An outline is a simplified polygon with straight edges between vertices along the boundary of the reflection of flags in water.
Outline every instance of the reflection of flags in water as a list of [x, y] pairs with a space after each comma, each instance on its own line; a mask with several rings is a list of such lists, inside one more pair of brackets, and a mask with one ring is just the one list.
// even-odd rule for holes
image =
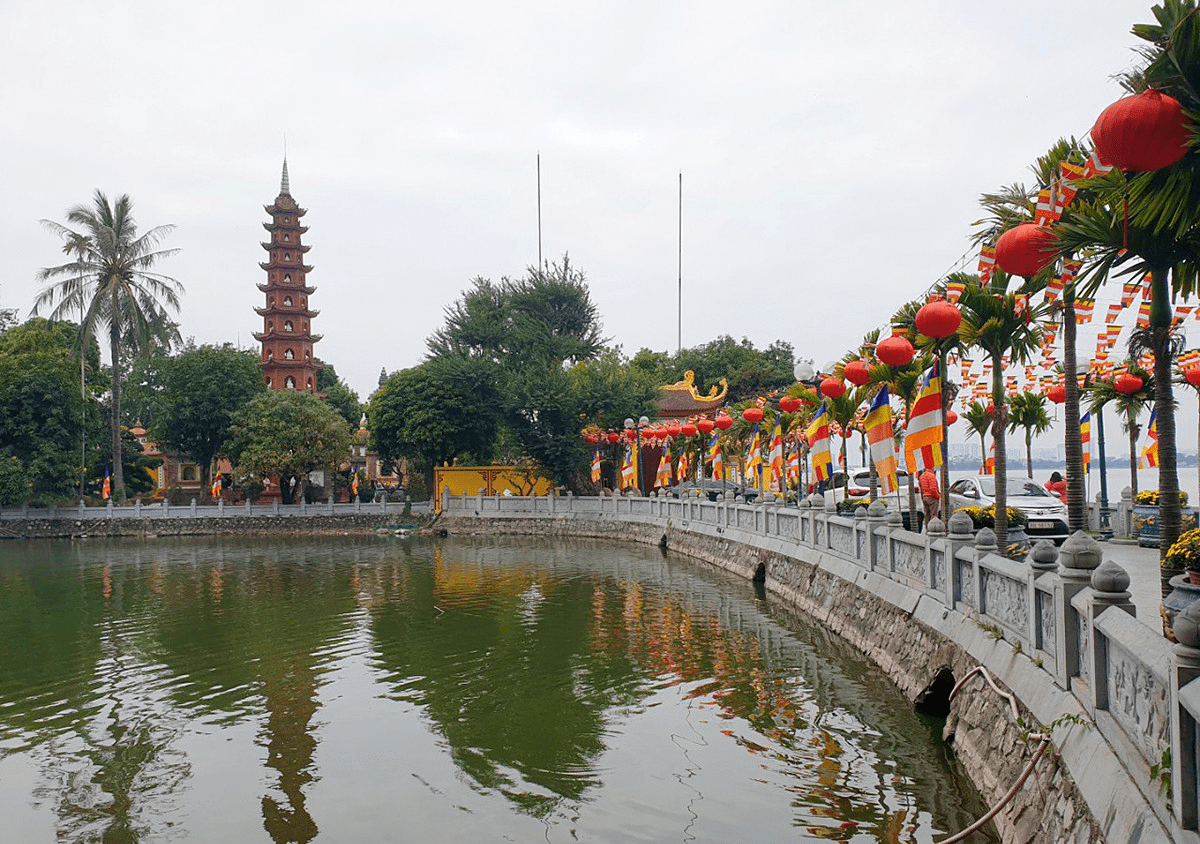
[[870, 447], [870, 451], [880, 482], [881, 494], [886, 495], [898, 488], [897, 471], [898, 465], [891, 410], [889, 402], [889, 393], [885, 385], [878, 393], [865, 420], [865, 430]]
[[109, 470], [106, 467], [105, 476], [102, 485], [101, 493], [102, 499], [107, 500], [111, 497], [111, 487]]
[[942, 410], [942, 392], [940, 379], [936, 374], [936, 365], [927, 371], [907, 424], [904, 443], [906, 469], [914, 476], [919, 469], [939, 467], [943, 463]]
[[784, 468], [783, 441], [781, 420], [777, 415], [775, 426], [771, 438], [768, 463], [772, 482], [778, 485], [779, 490], [784, 487]]
[[711, 463], [711, 476], [713, 480], [724, 480], [723, 463], [723, 455], [719, 435], [714, 431], [708, 445], [708, 452]]
[[1139, 461], [1139, 468], [1156, 467], [1159, 465], [1158, 456], [1158, 441], [1156, 423], [1156, 410], [1152, 410], [1149, 424], [1147, 431], [1148, 444], [1141, 450], [1141, 457]]
[[830, 418], [825, 405], [823, 401], [812, 421], [804, 433], [809, 444], [813, 470], [819, 482], [829, 481], [832, 473], [832, 459], [830, 451]]
[[601, 463], [600, 446], [597, 444], [591, 465], [591, 479], [593, 483], [600, 483], [601, 479]]
[[677, 482], [683, 482], [687, 480], [690, 470], [689, 450], [686, 443], [681, 451], [677, 467], [676, 478]]
[[626, 446], [621, 468], [621, 489], [627, 489], [634, 487], [636, 482], [635, 459], [634, 446], [630, 444]]
[[656, 477], [655, 485], [664, 488], [671, 486], [672, 476], [672, 464], [669, 440], [663, 447], [662, 454]]
[[1091, 415], [1089, 411], [1083, 415], [1080, 420], [1080, 439], [1082, 450], [1082, 460], [1084, 473], [1088, 474], [1090, 470], [1091, 447], [1090, 442], [1091, 420]]

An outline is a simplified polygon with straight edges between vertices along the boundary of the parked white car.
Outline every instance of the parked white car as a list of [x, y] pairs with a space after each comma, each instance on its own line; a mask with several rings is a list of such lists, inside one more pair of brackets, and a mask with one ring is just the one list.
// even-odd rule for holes
[[[1041, 485], [1024, 477], [1008, 477], [1006, 490], [1008, 506], [1021, 510], [1027, 517], [1026, 533], [1033, 539], [1047, 538], [1059, 545], [1069, 537], [1068, 509], [1060, 500]], [[991, 475], [978, 475], [953, 481], [949, 489], [950, 511], [969, 506], [987, 507], [995, 504], [995, 477]]]
[[[833, 496], [835, 502], [839, 504], [846, 499], [848, 494], [850, 499], [870, 499], [870, 468], [856, 467], [846, 472], [839, 470], [833, 473], [829, 489]], [[883, 501], [889, 509], [896, 510], [897, 494], [900, 502], [899, 510], [906, 528], [910, 528], [909, 491], [909, 475], [905, 470], [899, 470], [897, 474], [898, 492], [890, 492]], [[918, 495], [917, 508], [921, 513], [921, 503]], [[877, 496], [880, 491], [877, 483]], [[848, 484], [845, 482], [848, 474]]]

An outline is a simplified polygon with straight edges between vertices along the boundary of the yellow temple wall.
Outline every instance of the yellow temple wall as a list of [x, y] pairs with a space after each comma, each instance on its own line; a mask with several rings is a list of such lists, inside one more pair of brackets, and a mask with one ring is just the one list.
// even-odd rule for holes
[[546, 495], [555, 487], [551, 479], [534, 475], [527, 471], [511, 466], [443, 466], [434, 469], [435, 512], [440, 512], [443, 490], [448, 490], [453, 495], [475, 494], [496, 495], [509, 491], [515, 495]]

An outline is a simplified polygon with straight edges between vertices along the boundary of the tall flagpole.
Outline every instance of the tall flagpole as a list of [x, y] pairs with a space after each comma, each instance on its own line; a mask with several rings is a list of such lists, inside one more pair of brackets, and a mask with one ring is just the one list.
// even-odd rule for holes
[[682, 323], [682, 174], [680, 171], [679, 176], [678, 226], [678, 321], [677, 354], [681, 353]]
[[542, 229], [541, 206], [540, 156], [540, 151], [537, 155], [537, 215], [538, 237], [538, 273], [542, 271], [543, 262], [542, 249]]

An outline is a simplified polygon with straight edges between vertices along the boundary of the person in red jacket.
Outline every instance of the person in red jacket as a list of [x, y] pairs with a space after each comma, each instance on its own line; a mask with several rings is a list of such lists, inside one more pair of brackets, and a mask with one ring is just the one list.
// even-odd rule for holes
[[940, 508], [940, 492], [936, 475], [931, 468], [927, 467], [919, 476], [919, 486], [923, 505], [926, 525], [933, 518], [938, 516]]
[[1067, 504], [1067, 487], [1063, 478], [1059, 472], [1054, 471], [1051, 475], [1049, 480], [1044, 484], [1045, 488], [1052, 494], [1059, 498], [1063, 504]]

